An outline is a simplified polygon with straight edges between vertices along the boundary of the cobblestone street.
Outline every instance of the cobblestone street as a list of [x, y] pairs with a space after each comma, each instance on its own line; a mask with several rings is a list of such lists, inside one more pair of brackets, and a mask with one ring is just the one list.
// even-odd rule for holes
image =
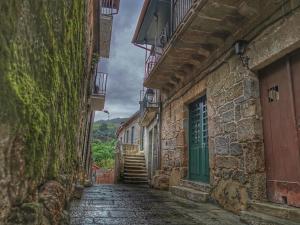
[[221, 209], [213, 204], [196, 204], [192, 202], [172, 197], [168, 192], [157, 191], [146, 187], [125, 185], [103, 185], [101, 186], [96, 186], [86, 189], [81, 200], [76, 200], [71, 203], [71, 225], [78, 225], [94, 224], [109, 225], [169, 225], [237, 225], [242, 224], [237, 216]]

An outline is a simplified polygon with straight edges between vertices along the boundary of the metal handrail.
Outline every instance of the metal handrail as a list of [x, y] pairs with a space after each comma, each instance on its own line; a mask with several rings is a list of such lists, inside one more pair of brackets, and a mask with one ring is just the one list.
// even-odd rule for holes
[[106, 73], [100, 72], [96, 72], [94, 80], [93, 90], [92, 94], [95, 95], [104, 95], [106, 94], [107, 80], [108, 74]]

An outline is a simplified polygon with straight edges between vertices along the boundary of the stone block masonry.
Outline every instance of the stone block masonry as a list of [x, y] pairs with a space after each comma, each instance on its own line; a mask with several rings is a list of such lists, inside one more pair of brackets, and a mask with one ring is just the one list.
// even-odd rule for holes
[[189, 163], [188, 154], [188, 105], [206, 93], [208, 110], [209, 154], [211, 199], [229, 210], [236, 212], [246, 209], [250, 200], [266, 200], [266, 179], [263, 136], [261, 104], [260, 103], [259, 76], [257, 71], [288, 53], [298, 48], [300, 43], [299, 28], [299, 8], [284, 18], [271, 25], [261, 32], [254, 34], [255, 38], [249, 44], [246, 54], [250, 56], [250, 66], [255, 73], [245, 67], [237, 56], [231, 55], [216, 63], [221, 62], [218, 66], [214, 65], [212, 70], [199, 81], [190, 83], [176, 91], [176, 94], [164, 100], [162, 114], [162, 132], [161, 136], [162, 148], [162, 165], [160, 175], [169, 177], [169, 182], [173, 185], [178, 185], [180, 180], [188, 178], [188, 167]]
[[209, 154], [211, 194], [212, 199], [213, 199], [226, 208], [233, 211], [238, 211], [246, 208], [249, 197], [263, 199], [265, 198], [265, 190], [262, 185], [265, 181], [264, 157], [262, 137], [261, 112], [260, 107], [258, 81], [257, 77], [244, 68], [238, 59], [232, 57], [225, 63], [205, 79], [201, 81], [179, 98], [164, 106], [162, 118], [162, 168], [170, 178], [172, 185], [178, 185], [179, 181], [185, 177], [187, 173], [174, 173], [177, 171], [188, 168], [188, 131], [187, 127], [188, 113], [188, 104], [206, 93], [208, 104]]

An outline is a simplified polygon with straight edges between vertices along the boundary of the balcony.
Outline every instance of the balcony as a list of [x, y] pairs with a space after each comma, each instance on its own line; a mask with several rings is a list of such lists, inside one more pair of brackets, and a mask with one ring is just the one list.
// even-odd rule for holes
[[102, 111], [104, 107], [106, 91], [107, 81], [108, 74], [106, 73], [100, 72], [96, 72], [95, 75], [93, 82], [92, 92], [91, 99], [91, 107], [93, 111]]
[[119, 12], [119, 8], [120, 0], [99, 0], [98, 11], [98, 20], [97, 27], [96, 32], [97, 30], [99, 41], [98, 40], [97, 52], [99, 53], [100, 57], [109, 58], [110, 48], [111, 38], [112, 32], [113, 16]]
[[143, 126], [147, 127], [155, 118], [159, 111], [160, 101], [159, 91], [157, 90], [147, 89], [146, 91], [142, 90], [140, 94], [140, 107], [141, 111], [140, 122], [141, 126]]
[[162, 49], [160, 48], [152, 48], [149, 55], [147, 55], [148, 51], [146, 53], [145, 71], [144, 81], [145, 80], [146, 80], [150, 74], [152, 70], [155, 66], [159, 60], [161, 56], [162, 52]]
[[101, 15], [107, 15], [111, 16], [117, 14], [118, 14], [120, 2], [120, 0], [102, 0], [100, 1], [101, 5]]
[[283, 2], [272, 0], [261, 1], [245, 0], [228, 1], [220, 0], [171, 0], [169, 1], [147, 0], [144, 5], [133, 40], [135, 44], [149, 52], [153, 47], [160, 50], [158, 59], [145, 61], [145, 75], [144, 86], [155, 89], [160, 89], [165, 96], [172, 96], [179, 88], [184, 86], [194, 79], [201, 79], [208, 67], [227, 53], [229, 54], [233, 44], [236, 40], [243, 39], [251, 39], [252, 31], [266, 20], [276, 13], [280, 14], [280, 8], [283, 4]]

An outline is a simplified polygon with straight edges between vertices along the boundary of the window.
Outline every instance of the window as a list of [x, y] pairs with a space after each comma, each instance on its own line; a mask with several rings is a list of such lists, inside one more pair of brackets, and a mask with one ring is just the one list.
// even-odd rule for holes
[[131, 144], [135, 143], [134, 142], [134, 125], [131, 129]]
[[126, 133], [126, 142], [128, 145], [129, 141], [129, 130], [127, 130]]
[[270, 104], [270, 102], [279, 101], [279, 89], [278, 85], [274, 85], [274, 86], [268, 89], [268, 100]]

